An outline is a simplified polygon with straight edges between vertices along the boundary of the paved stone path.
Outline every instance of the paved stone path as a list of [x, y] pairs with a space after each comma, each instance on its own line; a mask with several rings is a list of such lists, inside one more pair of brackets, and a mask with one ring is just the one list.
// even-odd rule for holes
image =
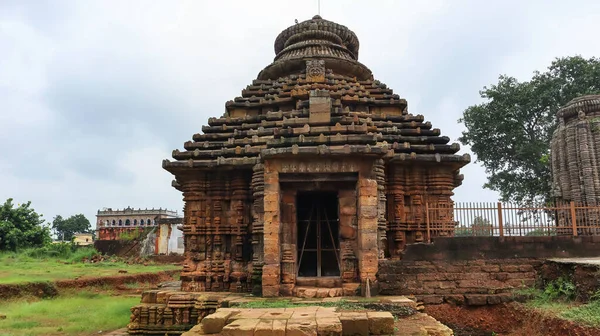
[[593, 258], [557, 258], [547, 259], [550, 261], [560, 263], [570, 263], [579, 264], [596, 265], [600, 266], [600, 257], [597, 257]]
[[394, 333], [394, 318], [390, 312], [336, 312], [336, 308], [329, 307], [307, 306], [306, 307], [246, 309], [230, 308], [220, 308], [214, 313], [205, 317], [200, 324], [181, 336], [197, 336], [215, 334], [226, 336], [263, 336], [271, 335], [275, 336], [338, 335], [390, 335]]

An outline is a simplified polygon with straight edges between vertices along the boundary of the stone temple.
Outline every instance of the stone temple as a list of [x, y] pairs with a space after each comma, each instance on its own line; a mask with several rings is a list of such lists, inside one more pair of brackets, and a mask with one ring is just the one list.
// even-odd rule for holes
[[595, 206], [600, 205], [600, 95], [589, 95], [574, 99], [558, 111], [557, 115], [558, 121], [558, 126], [552, 137], [551, 147], [552, 187], [555, 199], [560, 202], [574, 202], [579, 206]]
[[[452, 208], [453, 189], [461, 184], [459, 169], [470, 161], [469, 155], [457, 155], [460, 145], [452, 143], [420, 115], [408, 114], [407, 102], [374, 77], [368, 67], [358, 62], [359, 44], [357, 35], [344, 26], [315, 16], [310, 20], [298, 23], [282, 31], [275, 40], [275, 58], [237, 98], [226, 103], [224, 116], [210, 119], [205, 127], [180, 149], [173, 152], [174, 161], [165, 160], [162, 166], [176, 177], [172, 185], [183, 193], [184, 203], [185, 264], [181, 276], [183, 292], [223, 291], [252, 293], [268, 297], [297, 295], [301, 288], [323, 287], [339, 289], [333, 295], [355, 295], [367, 289], [377, 292], [378, 260], [400, 258], [405, 245], [427, 241], [431, 237], [451, 235], [455, 224], [450, 211], [439, 211]], [[427, 205], [439, 210], [426, 212]]]

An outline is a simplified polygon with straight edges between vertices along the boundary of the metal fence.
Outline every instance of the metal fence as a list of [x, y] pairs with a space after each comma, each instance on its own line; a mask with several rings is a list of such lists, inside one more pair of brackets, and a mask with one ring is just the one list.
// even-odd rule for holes
[[426, 203], [426, 223], [429, 238], [435, 232], [448, 236], [516, 236], [591, 235], [600, 235], [600, 205], [592, 206], [578, 205], [573, 202], [546, 206], [521, 206], [507, 203], [457, 202], [453, 208], [440, 208]]

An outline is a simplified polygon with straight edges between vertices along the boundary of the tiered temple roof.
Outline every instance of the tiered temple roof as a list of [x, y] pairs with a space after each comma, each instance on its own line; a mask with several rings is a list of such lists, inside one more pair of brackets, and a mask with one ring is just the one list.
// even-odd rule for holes
[[[232, 168], [252, 167], [264, 157], [311, 154], [334, 155], [372, 155], [394, 160], [455, 163], [458, 168], [471, 160], [468, 155], [456, 155], [460, 148], [457, 143], [449, 144], [450, 140], [422, 116], [408, 113], [407, 102], [384, 84], [374, 79], [369, 69], [357, 61], [359, 42], [355, 34], [346, 27], [315, 16], [310, 20], [295, 25], [283, 31], [275, 41], [275, 61], [261, 71], [257, 79], [244, 89], [240, 97], [226, 103], [226, 113], [220, 118], [210, 118], [207, 126], [202, 127], [203, 134], [195, 134], [192, 140], [184, 144], [185, 151], [173, 150], [174, 161], [165, 160], [162, 167], [175, 174], [189, 169]], [[329, 111], [329, 116], [311, 117], [311, 99], [327, 97], [325, 109]]]

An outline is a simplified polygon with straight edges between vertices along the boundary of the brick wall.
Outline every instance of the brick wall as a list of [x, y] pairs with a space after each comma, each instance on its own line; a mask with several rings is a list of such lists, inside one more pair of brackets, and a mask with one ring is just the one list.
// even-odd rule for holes
[[414, 295], [430, 304], [446, 302], [471, 305], [495, 304], [519, 299], [512, 293], [515, 288], [534, 285], [542, 265], [547, 258], [556, 257], [584, 257], [600, 255], [600, 237], [472, 237], [438, 238], [431, 244], [421, 244], [409, 245], [404, 252], [401, 260], [380, 260], [377, 277], [380, 295]]

